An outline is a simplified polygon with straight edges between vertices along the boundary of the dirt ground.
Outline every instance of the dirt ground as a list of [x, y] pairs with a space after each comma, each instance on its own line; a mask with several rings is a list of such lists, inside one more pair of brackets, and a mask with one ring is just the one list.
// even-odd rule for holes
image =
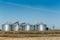
[[17, 38], [5, 37], [0, 37], [0, 40], [60, 40], [60, 37], [31, 37], [21, 38]]

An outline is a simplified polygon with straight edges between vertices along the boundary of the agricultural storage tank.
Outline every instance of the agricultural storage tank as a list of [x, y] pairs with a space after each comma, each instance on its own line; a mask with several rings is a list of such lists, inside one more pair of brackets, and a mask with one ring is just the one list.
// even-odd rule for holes
[[11, 31], [11, 24], [7, 23], [6, 23], [2, 25], [2, 30], [5, 31]]
[[28, 31], [30, 30], [30, 24], [26, 24], [25, 30]]
[[12, 24], [12, 30], [15, 31], [19, 31], [19, 22], [15, 22], [17, 23]]
[[37, 30], [42, 31], [46, 30], [46, 24], [41, 23], [40, 25], [39, 23], [39, 29]]
[[24, 23], [22, 23], [21, 26], [20, 26], [22, 31], [29, 31], [30, 29], [30, 24]]
[[20, 28], [21, 31], [24, 31], [25, 30], [25, 26], [26, 24], [25, 23], [21, 23]]
[[36, 30], [38, 30], [38, 26], [40, 25], [36, 24], [34, 26], [34, 30], [38, 31]]

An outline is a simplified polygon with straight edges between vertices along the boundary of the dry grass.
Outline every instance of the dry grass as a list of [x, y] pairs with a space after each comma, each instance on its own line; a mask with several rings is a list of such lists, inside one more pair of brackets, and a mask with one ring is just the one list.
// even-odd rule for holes
[[0, 31], [0, 40], [60, 40], [60, 30], [50, 30], [46, 31], [27, 31], [29, 32], [25, 31], [16, 31], [18, 32], [14, 31], [10, 31], [8, 32], [2, 31]]
[[4, 37], [0, 37], [0, 40], [60, 40], [60, 37], [32, 37], [20, 38], [16, 38]]
[[50, 30], [46, 31], [10, 31], [6, 32], [4, 31], [0, 31], [0, 37], [60, 37], [60, 30]]

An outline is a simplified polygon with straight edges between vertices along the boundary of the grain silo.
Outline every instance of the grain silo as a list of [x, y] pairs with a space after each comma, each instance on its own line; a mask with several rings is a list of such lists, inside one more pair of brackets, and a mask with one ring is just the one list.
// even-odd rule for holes
[[35, 30], [35, 29], [34, 25], [30, 25], [30, 29], [31, 31]]
[[12, 30], [15, 31], [19, 31], [19, 22], [14, 22], [16, 23], [12, 24]]
[[40, 23], [39, 25], [39, 29], [37, 30], [42, 31], [46, 30], [46, 24]]
[[25, 30], [28, 31], [30, 30], [30, 24], [26, 24]]
[[39, 29], [39, 25], [37, 24], [34, 25], [34, 30], [38, 31], [37, 30]]
[[23, 31], [29, 31], [30, 29], [30, 24], [26, 23], [22, 23], [20, 26], [20, 29]]
[[6, 23], [2, 25], [2, 31], [11, 31], [12, 29], [11, 28], [11, 24], [10, 23]]
[[24, 31], [25, 30], [25, 26], [26, 24], [25, 23], [21, 23], [20, 28], [21, 31]]

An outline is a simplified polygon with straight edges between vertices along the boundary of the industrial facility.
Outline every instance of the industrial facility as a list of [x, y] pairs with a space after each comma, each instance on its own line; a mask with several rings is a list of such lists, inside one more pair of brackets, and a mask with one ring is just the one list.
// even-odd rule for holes
[[2, 31], [30, 31], [34, 30], [39, 31], [43, 31], [48, 30], [48, 28], [46, 24], [42, 23], [33, 25], [28, 23], [22, 23], [17, 22], [10, 24], [11, 23], [6, 23], [2, 24]]

